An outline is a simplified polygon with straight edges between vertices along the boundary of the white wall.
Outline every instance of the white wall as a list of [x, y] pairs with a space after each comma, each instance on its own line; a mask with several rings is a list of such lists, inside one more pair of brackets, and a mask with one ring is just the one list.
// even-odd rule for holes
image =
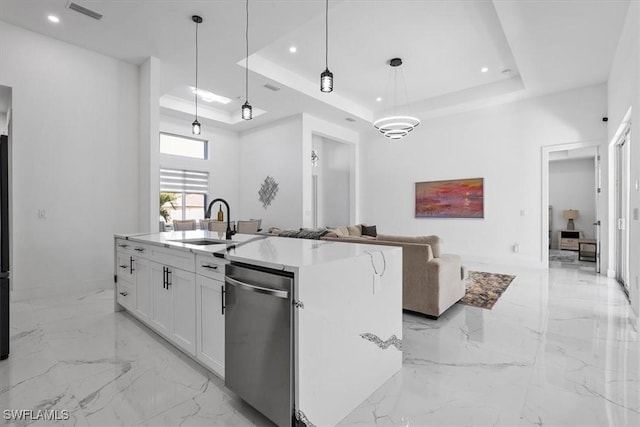
[[[209, 172], [209, 201], [220, 197], [225, 199], [230, 204], [231, 220], [244, 219], [249, 219], [241, 216], [240, 203], [240, 174], [241, 160], [240, 139], [237, 133], [223, 130], [207, 122], [203, 122], [202, 133], [198, 138], [209, 141], [209, 158], [205, 160], [162, 154], [159, 156], [160, 167], [167, 167], [188, 170]], [[187, 137], [194, 137], [191, 133], [191, 121], [186, 121], [168, 115], [160, 114], [160, 131]], [[213, 211], [212, 215], [214, 218], [217, 211]]]
[[558, 249], [557, 231], [567, 229], [567, 221], [563, 217], [563, 210], [579, 210], [579, 217], [574, 220], [575, 229], [583, 232], [585, 238], [595, 238], [595, 229], [593, 224], [596, 220], [595, 187], [595, 179], [594, 158], [577, 159], [553, 161], [549, 163], [549, 203], [553, 208], [552, 235], [552, 248]]
[[[361, 136], [360, 162], [362, 170], [362, 222], [377, 225], [379, 234], [423, 235], [436, 234], [443, 238], [443, 251], [462, 255], [467, 260], [517, 263], [542, 266], [542, 214], [547, 215], [547, 207], [542, 212], [542, 152], [541, 147], [572, 142], [606, 140], [606, 127], [601, 120], [606, 108], [606, 89], [603, 84], [484, 109], [425, 121], [411, 135], [399, 142], [392, 142], [372, 130]], [[485, 219], [435, 219], [414, 217], [414, 182], [484, 177]], [[515, 242], [519, 244], [519, 254], [511, 251]]]
[[[303, 227], [302, 206], [303, 187], [302, 182], [302, 119], [301, 115], [297, 115], [242, 133], [240, 137], [240, 156], [241, 162], [239, 190], [241, 219], [262, 218], [262, 228], [266, 230], [273, 226], [289, 229]], [[278, 191], [270, 206], [265, 209], [259, 199], [258, 191], [267, 176], [273, 177], [278, 184]]]
[[[113, 233], [136, 231], [138, 214], [138, 71], [137, 67], [5, 23], [0, 21], [0, 84], [12, 87], [13, 201], [12, 209], [13, 229], [13, 281], [15, 297], [52, 294], [80, 288], [89, 289], [111, 286], [113, 281]], [[46, 219], [38, 219], [38, 209], [46, 209]]]
[[161, 63], [157, 58], [150, 57], [139, 67], [139, 109], [138, 113], [139, 121], [138, 192], [138, 208], [139, 216], [137, 232], [159, 232], [159, 222], [155, 207], [158, 203], [159, 185], [159, 111]]
[[[628, 110], [632, 107], [631, 124], [631, 142], [630, 146], [631, 166], [630, 174], [631, 182], [630, 204], [631, 210], [640, 209], [640, 190], [636, 183], [640, 181], [640, 32], [640, 2], [631, 1], [607, 85], [608, 93], [608, 136], [611, 143]], [[630, 240], [630, 295], [631, 303], [636, 315], [640, 314], [640, 221], [633, 218], [633, 213], [629, 222]], [[613, 261], [613, 253], [609, 262]], [[612, 263], [611, 269], [616, 265]], [[608, 272], [613, 275], [613, 270]]]

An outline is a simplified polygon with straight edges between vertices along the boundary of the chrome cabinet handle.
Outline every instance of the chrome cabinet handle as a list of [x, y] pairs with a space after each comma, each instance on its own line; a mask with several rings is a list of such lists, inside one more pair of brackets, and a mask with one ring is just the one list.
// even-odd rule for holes
[[118, 244], [119, 247], [124, 248], [126, 248], [130, 245], [124, 244]]
[[126, 292], [120, 292], [120, 296], [121, 295], [125, 297], [129, 294]]
[[134, 257], [130, 257], [130, 267], [129, 265], [130, 270], [130, 274], [134, 274], [132, 273], [136, 270], [133, 267], [133, 262], [136, 261], [132, 258]]
[[144, 250], [146, 249], [137, 247], [135, 248], [134, 249], [134, 250], [140, 252], [144, 252]]
[[225, 283], [231, 285], [236, 286], [248, 291], [257, 292], [284, 299], [288, 298], [289, 292], [275, 289], [267, 288], [260, 286], [255, 285], [242, 282], [227, 276], [225, 276]]
[[119, 267], [123, 269], [127, 269], [129, 267], [126, 265], [119, 265]]
[[215, 265], [203, 264], [201, 264], [201, 267], [214, 270], [217, 270], [219, 266]]

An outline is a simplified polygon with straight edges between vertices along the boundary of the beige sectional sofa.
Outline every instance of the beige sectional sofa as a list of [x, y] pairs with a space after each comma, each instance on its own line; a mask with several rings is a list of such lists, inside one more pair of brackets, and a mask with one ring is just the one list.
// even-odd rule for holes
[[401, 246], [403, 250], [403, 308], [437, 318], [446, 310], [462, 298], [465, 294], [465, 288], [461, 275], [461, 261], [459, 255], [441, 254], [440, 247], [440, 240], [438, 236], [419, 236], [415, 237], [387, 235], [363, 236], [361, 226], [337, 227], [325, 235], [321, 239], [348, 242], [364, 243], [368, 244]]

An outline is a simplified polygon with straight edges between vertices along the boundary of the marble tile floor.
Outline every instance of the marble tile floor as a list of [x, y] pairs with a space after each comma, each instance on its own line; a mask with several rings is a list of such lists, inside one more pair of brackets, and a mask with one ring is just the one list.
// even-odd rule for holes
[[[401, 370], [340, 423], [349, 426], [640, 426], [640, 337], [636, 320], [620, 287], [614, 281], [585, 270], [572, 268], [531, 269], [507, 266], [469, 265], [472, 270], [511, 274], [518, 276], [491, 311], [457, 304], [437, 321], [404, 313], [404, 362]], [[66, 409], [70, 414], [69, 421], [36, 421], [31, 425], [121, 425], [186, 426], [193, 425], [224, 426], [269, 425], [268, 421], [224, 387], [224, 382], [172, 347], [128, 315], [113, 312], [113, 293], [104, 291], [83, 295], [63, 295], [53, 298], [16, 302], [12, 305], [12, 357], [0, 363], [0, 409]], [[23, 421], [8, 425], [31, 424]]]

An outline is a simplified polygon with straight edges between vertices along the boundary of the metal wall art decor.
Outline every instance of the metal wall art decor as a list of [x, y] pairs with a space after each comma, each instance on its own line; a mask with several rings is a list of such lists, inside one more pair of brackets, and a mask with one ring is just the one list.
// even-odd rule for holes
[[274, 199], [278, 191], [278, 184], [273, 177], [267, 176], [262, 184], [258, 193], [259, 195], [259, 200], [262, 204], [264, 209], [268, 207]]

